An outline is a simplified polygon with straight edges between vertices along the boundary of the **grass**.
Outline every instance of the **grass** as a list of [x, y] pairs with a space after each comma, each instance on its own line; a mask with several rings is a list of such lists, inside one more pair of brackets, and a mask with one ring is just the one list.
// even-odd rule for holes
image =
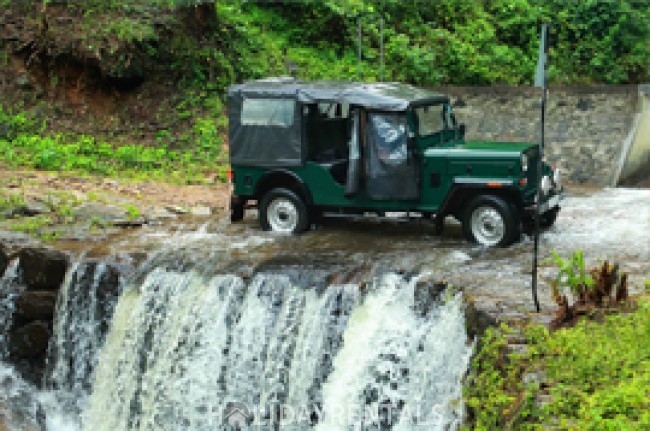
[[[473, 359], [470, 382], [464, 395], [471, 418], [471, 429], [482, 430], [510, 429], [517, 430], [542, 430], [544, 425], [552, 425], [564, 430], [633, 430], [650, 429], [650, 326], [650, 302], [647, 298], [639, 301], [637, 309], [631, 313], [609, 315], [601, 322], [583, 319], [575, 327], [549, 332], [544, 326], [532, 325], [523, 329], [529, 347], [525, 353], [506, 355], [507, 336], [515, 330], [507, 326], [488, 330], [481, 347]], [[536, 373], [545, 375], [541, 382], [531, 378], [524, 384], [524, 375], [532, 376]], [[549, 401], [544, 403], [535, 402], [542, 395]]]
[[46, 171], [64, 171], [76, 173], [146, 180], [152, 179], [181, 184], [196, 184], [207, 183], [207, 179], [215, 176], [222, 181], [226, 181], [227, 163], [227, 155], [217, 129], [210, 129], [209, 121], [203, 121], [197, 125], [195, 146], [188, 149], [173, 149], [168, 146], [151, 147], [135, 144], [117, 145], [85, 135], [68, 135], [58, 134], [48, 135], [24, 133], [19, 134], [12, 140], [0, 139], [0, 162], [11, 168], [28, 168]]
[[25, 204], [24, 197], [19, 194], [14, 194], [8, 193], [0, 189], [0, 213], [11, 213], [16, 209], [21, 207]]

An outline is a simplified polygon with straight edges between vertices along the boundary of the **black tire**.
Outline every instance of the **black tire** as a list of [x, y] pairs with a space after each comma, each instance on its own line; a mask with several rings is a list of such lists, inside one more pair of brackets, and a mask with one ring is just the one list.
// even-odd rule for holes
[[555, 222], [557, 218], [559, 212], [559, 208], [554, 208], [540, 215], [540, 227], [543, 228], [550, 228]]
[[490, 195], [479, 195], [471, 200], [465, 209], [462, 219], [462, 226], [464, 234], [468, 240], [490, 247], [494, 246], [501, 247], [507, 246], [518, 240], [521, 234], [521, 224], [516, 211], [513, 207], [501, 197]]
[[231, 204], [230, 213], [231, 218], [231, 222], [237, 222], [243, 220], [244, 216], [244, 204], [242, 203]]
[[262, 198], [259, 205], [259, 219], [262, 230], [296, 234], [303, 232], [309, 227], [309, 222], [308, 209], [302, 198], [297, 194], [289, 189], [281, 188], [276, 188], [267, 192]]

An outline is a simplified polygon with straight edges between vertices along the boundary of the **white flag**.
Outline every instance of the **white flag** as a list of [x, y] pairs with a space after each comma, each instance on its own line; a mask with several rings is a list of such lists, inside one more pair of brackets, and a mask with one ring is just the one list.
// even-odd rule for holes
[[545, 88], [546, 84], [547, 55], [548, 50], [547, 47], [548, 24], [542, 24], [540, 39], [539, 53], [534, 81], [534, 87]]

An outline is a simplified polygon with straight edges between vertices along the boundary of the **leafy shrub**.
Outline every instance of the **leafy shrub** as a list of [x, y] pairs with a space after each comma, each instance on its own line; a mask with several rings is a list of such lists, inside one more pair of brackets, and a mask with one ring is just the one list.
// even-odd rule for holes
[[[607, 316], [602, 323], [584, 320], [573, 327], [551, 332], [541, 325], [531, 325], [523, 329], [528, 349], [523, 353], [507, 354], [507, 336], [514, 330], [507, 326], [488, 330], [481, 342], [481, 347], [474, 357], [464, 397], [471, 418], [465, 429], [480, 430], [513, 429], [522, 430], [541, 429], [542, 424], [557, 425], [559, 429], [576, 430], [633, 430], [650, 429], [650, 302], [641, 299], [635, 312]], [[543, 380], [529, 379], [528, 385], [523, 382], [525, 374], [542, 376]]]

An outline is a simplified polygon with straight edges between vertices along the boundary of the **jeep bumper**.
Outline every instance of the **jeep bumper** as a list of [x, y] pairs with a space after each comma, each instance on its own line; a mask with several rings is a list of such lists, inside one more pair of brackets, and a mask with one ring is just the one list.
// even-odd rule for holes
[[[551, 196], [547, 199], [542, 201], [539, 207], [539, 213], [542, 214], [554, 209], [559, 209], [559, 205], [565, 194], [563, 190]], [[534, 216], [536, 208], [535, 203], [526, 207], [525, 210], [529, 215]]]

